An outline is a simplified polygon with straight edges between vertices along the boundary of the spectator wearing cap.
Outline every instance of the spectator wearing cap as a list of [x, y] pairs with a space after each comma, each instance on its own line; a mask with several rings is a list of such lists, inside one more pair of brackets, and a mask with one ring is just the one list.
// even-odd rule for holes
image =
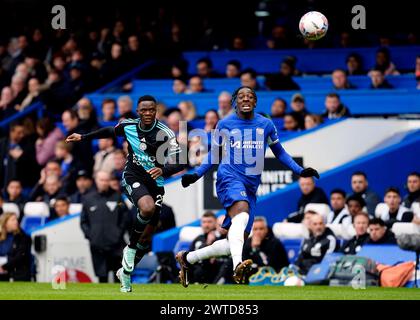
[[350, 226], [352, 223], [352, 218], [345, 205], [346, 203], [346, 194], [344, 190], [340, 189], [333, 189], [330, 194], [330, 205], [332, 209], [327, 216], [326, 224], [341, 224], [345, 226]]
[[85, 197], [94, 189], [93, 186], [93, 180], [86, 170], [82, 169], [77, 172], [76, 182], [76, 186], [77, 190], [70, 196], [70, 202], [73, 203], [82, 203]]
[[225, 76], [228, 78], [239, 78], [241, 73], [241, 65], [240, 61], [236, 60], [229, 60], [226, 65]]
[[271, 105], [271, 117], [274, 118], [284, 118], [287, 108], [287, 102], [282, 98], [279, 97], [275, 99]]
[[287, 57], [281, 62], [280, 72], [277, 74], [267, 75], [265, 85], [270, 90], [287, 90], [291, 91], [294, 90], [300, 90], [299, 85], [294, 81], [292, 77], [297, 74], [296, 67], [296, 59], [293, 57]]
[[332, 80], [333, 88], [337, 90], [353, 89], [357, 88], [354, 85], [349, 82], [347, 75], [345, 71], [341, 69], [337, 69], [333, 71], [332, 76]]
[[326, 96], [325, 101], [325, 106], [326, 110], [323, 114], [322, 116], [327, 119], [335, 119], [339, 118], [348, 117], [350, 116], [350, 112], [348, 108], [341, 103], [340, 96], [336, 93], [330, 93]]
[[413, 172], [408, 175], [406, 184], [408, 193], [404, 198], [403, 201], [403, 205], [408, 208], [412, 208], [411, 207], [414, 202], [420, 202], [420, 174], [417, 172]]
[[369, 225], [369, 218], [368, 214], [364, 212], [360, 212], [354, 216], [353, 220], [353, 226], [356, 233], [354, 237], [344, 243], [340, 251], [345, 254], [356, 255], [361, 249], [364, 244], [366, 244], [369, 239], [369, 235], [368, 231]]
[[385, 78], [384, 73], [382, 70], [378, 69], [372, 69], [368, 74], [371, 80], [371, 83], [370, 88], [373, 89], [392, 89], [393, 87]]
[[373, 217], [375, 213], [375, 209], [380, 200], [377, 194], [373, 191], [368, 188], [369, 184], [368, 182], [367, 175], [361, 171], [357, 171], [352, 174], [351, 181], [351, 186], [353, 194], [361, 196], [364, 200], [366, 204], [368, 214]]
[[304, 211], [307, 204], [312, 203], [321, 203], [328, 204], [329, 202], [327, 197], [324, 191], [320, 187], [316, 187], [315, 180], [311, 177], [300, 177], [298, 183], [299, 181], [299, 187], [301, 192], [301, 196], [298, 201], [297, 206], [297, 211], [290, 214], [287, 219], [287, 222], [301, 223], [303, 219], [304, 215]]
[[370, 244], [397, 244], [396, 239], [394, 233], [389, 229], [387, 227], [385, 223], [382, 219], [378, 218], [374, 218], [369, 221], [369, 238], [367, 242], [365, 243]]
[[290, 105], [293, 112], [297, 114], [299, 118], [299, 127], [300, 129], [304, 129], [305, 118], [309, 113], [310, 112], [306, 109], [305, 100], [305, 99], [303, 95], [299, 93], [295, 93], [292, 97]]
[[94, 156], [94, 165], [93, 170], [94, 176], [99, 171], [105, 171], [109, 173], [113, 172], [115, 168], [114, 157], [115, 146], [115, 142], [116, 142], [114, 138], [104, 138], [99, 140], [98, 144], [99, 150]]
[[389, 187], [385, 192], [384, 201], [387, 206], [388, 210], [382, 212], [379, 218], [384, 221], [386, 226], [390, 229], [395, 222], [412, 222], [413, 218], [413, 213], [407, 208], [401, 205], [401, 198], [400, 193], [398, 189], [394, 187]]

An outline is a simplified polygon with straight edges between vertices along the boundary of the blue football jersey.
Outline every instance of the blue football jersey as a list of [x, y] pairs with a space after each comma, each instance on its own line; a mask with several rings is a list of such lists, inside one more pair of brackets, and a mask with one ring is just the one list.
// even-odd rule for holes
[[267, 145], [275, 144], [279, 141], [276, 128], [271, 120], [262, 116], [259, 114], [255, 114], [254, 118], [250, 120], [240, 119], [235, 112], [219, 122], [215, 133], [213, 136], [212, 144], [222, 144], [223, 148], [223, 154], [218, 169], [218, 180], [229, 179], [240, 179], [252, 190], [256, 191], [260, 183], [261, 176], [264, 166], [265, 153]]

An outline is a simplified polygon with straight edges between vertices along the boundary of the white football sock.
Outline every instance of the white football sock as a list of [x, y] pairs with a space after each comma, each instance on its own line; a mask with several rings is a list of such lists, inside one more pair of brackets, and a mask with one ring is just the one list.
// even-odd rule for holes
[[242, 262], [242, 256], [244, 241], [244, 234], [249, 218], [249, 214], [246, 212], [241, 212], [232, 218], [231, 225], [228, 232], [228, 239], [233, 262], [233, 267], [234, 271], [238, 264]]
[[230, 254], [230, 248], [229, 243], [227, 239], [223, 239], [221, 240], [215, 241], [212, 245], [190, 252], [187, 254], [186, 258], [189, 263], [193, 264], [199, 261], [205, 260], [210, 258], [215, 257], [225, 256]]

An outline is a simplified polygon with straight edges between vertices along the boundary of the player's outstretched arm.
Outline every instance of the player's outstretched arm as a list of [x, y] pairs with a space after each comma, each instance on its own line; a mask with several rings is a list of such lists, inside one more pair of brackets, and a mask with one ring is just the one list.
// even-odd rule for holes
[[277, 142], [271, 145], [270, 146], [270, 147], [277, 159], [287, 166], [289, 168], [295, 173], [303, 177], [315, 177], [319, 179], [320, 176], [316, 170], [312, 168], [303, 168], [294, 161], [293, 159], [285, 150], [281, 145], [280, 142]]
[[89, 133], [87, 134], [82, 134], [74, 133], [67, 137], [65, 141], [66, 141], [66, 143], [74, 142], [78, 142], [84, 140], [100, 139], [113, 137], [116, 135], [115, 132], [114, 127], [110, 126], [111, 127], [105, 127]]

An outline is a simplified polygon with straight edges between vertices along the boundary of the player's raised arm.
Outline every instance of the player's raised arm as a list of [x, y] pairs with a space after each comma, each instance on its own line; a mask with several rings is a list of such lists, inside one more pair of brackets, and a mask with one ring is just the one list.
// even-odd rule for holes
[[87, 134], [82, 134], [74, 133], [67, 137], [65, 141], [67, 143], [74, 142], [78, 142], [84, 140], [100, 139], [113, 137], [116, 135], [115, 128], [111, 126], [109, 127], [105, 127], [89, 133]]
[[303, 168], [298, 164], [294, 160], [286, 151], [282, 146], [279, 141], [275, 127], [272, 122], [268, 130], [270, 130], [269, 137], [269, 145], [273, 153], [278, 160], [284, 164], [289, 168], [296, 174], [300, 175], [302, 177], [315, 177], [319, 179], [319, 173], [314, 169], [309, 167], [307, 168]]

